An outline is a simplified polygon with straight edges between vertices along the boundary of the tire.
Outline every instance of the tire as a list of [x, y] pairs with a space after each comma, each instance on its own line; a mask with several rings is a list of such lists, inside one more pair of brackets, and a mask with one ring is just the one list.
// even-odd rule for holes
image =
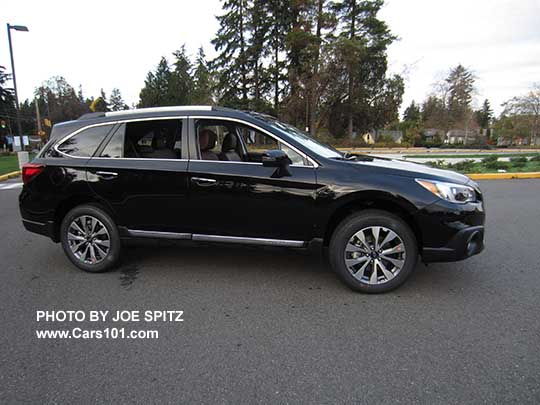
[[64, 216], [61, 226], [61, 243], [65, 253], [71, 262], [82, 270], [93, 273], [103, 272], [112, 268], [119, 261], [121, 250], [121, 243], [117, 227], [109, 215], [99, 207], [94, 205], [82, 205], [74, 208]]
[[[418, 251], [416, 239], [410, 227], [399, 217], [385, 211], [377, 210], [365, 210], [353, 214], [345, 218], [336, 228], [332, 236], [329, 247], [329, 259], [334, 270], [344, 283], [354, 290], [365, 293], [381, 293], [390, 291], [403, 284], [414, 271], [418, 255]], [[377, 269], [374, 276], [373, 268]]]

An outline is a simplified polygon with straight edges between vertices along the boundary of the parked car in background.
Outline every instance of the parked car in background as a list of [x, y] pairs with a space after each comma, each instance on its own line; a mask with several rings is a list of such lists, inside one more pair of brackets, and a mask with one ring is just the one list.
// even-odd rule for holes
[[305, 248], [313, 244], [327, 250], [331, 265], [342, 280], [354, 290], [371, 293], [388, 291], [402, 284], [413, 273], [419, 254], [425, 262], [462, 260], [483, 250], [484, 224], [483, 197], [478, 185], [465, 176], [412, 163], [380, 158], [345, 154], [318, 142], [296, 128], [267, 115], [215, 107], [187, 106], [87, 114], [77, 120], [55, 125], [49, 141], [34, 160], [23, 168], [24, 186], [20, 196], [20, 209], [24, 226], [30, 231], [45, 235], [60, 243], [71, 262], [85, 271], [100, 272], [111, 268], [120, 260], [123, 238], [183, 239], [197, 241]]

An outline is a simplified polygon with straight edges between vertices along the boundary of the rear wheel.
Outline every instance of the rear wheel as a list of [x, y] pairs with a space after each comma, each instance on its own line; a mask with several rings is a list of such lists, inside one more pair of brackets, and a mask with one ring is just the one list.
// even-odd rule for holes
[[92, 272], [102, 272], [107, 270], [114, 266], [120, 257], [121, 244], [117, 228], [108, 214], [96, 206], [90, 205], [81, 205], [69, 211], [62, 221], [61, 230], [61, 240], [62, 246], [67, 256], [76, 266], [85, 271]]
[[413, 272], [417, 261], [418, 251], [415, 237], [409, 226], [400, 218], [384, 211], [374, 210], [366, 210], [352, 215], [346, 218], [338, 225], [331, 239], [329, 250], [329, 257], [333, 268], [343, 281], [350, 287], [355, 290], [368, 293], [378, 293], [390, 291], [403, 283]]

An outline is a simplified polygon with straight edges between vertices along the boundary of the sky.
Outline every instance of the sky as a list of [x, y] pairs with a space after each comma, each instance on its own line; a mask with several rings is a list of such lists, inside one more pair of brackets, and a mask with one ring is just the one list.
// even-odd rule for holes
[[[168, 57], [183, 44], [193, 56], [201, 45], [210, 58], [216, 54], [210, 42], [219, 26], [215, 17], [221, 13], [220, 0], [213, 0], [93, 1], [85, 6], [83, 2], [56, 0], [42, 1], [18, 0], [4, 4], [0, 18], [0, 63], [11, 72], [6, 23], [27, 25], [30, 32], [12, 32], [15, 63], [20, 101], [33, 96], [34, 89], [50, 76], [61, 75], [76, 89], [81, 84], [85, 97], [98, 96], [102, 87], [108, 95], [113, 87], [119, 88], [127, 104], [136, 103], [147, 73], [155, 68], [162, 56]], [[389, 49], [389, 72], [404, 75], [406, 85], [402, 110], [413, 100], [421, 103], [430, 92], [434, 82], [446, 76], [450, 68], [460, 63], [472, 70], [477, 77], [475, 106], [479, 106], [487, 97], [496, 113], [501, 113], [501, 103], [514, 96], [526, 93], [534, 82], [540, 82], [540, 0], [387, 0], [380, 15], [399, 38]]]

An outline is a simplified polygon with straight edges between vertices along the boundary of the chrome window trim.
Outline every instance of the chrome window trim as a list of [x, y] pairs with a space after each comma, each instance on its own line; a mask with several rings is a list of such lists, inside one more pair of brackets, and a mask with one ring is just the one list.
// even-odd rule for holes
[[86, 125], [67, 135], [54, 144], [53, 148], [56, 152], [64, 156], [75, 159], [99, 159], [120, 160], [165, 161], [175, 161], [175, 162], [192, 160], [193, 161], [219, 163], [227, 163], [240, 164], [257, 165], [262, 166], [261, 162], [246, 162], [224, 161], [206, 161], [199, 159], [169, 159], [147, 158], [118, 158], [96, 157], [89, 156], [89, 157], [72, 156], [57, 149], [60, 145], [72, 137], [85, 130], [90, 128], [107, 125], [114, 125], [137, 121], [170, 120], [168, 119], [184, 120], [189, 118], [198, 119], [215, 119], [232, 121], [240, 123], [244, 125], [253, 127], [278, 141], [283, 143], [303, 157], [307, 159], [313, 166], [292, 164], [291, 167], [297, 167], [316, 168], [320, 166], [316, 161], [290, 144], [279, 137], [265, 130], [254, 124], [236, 118], [213, 115], [211, 116], [162, 116], [139, 118], [132, 118]]
[[136, 121], [141, 121], [164, 120], [173, 119], [180, 120], [187, 119], [187, 116], [167, 116], [161, 117], [157, 116], [155, 117], [137, 118], [133, 118], [121, 120], [111, 121], [87, 125], [78, 129], [75, 131], [67, 135], [55, 144], [53, 148], [56, 152], [62, 155], [70, 158], [81, 159], [94, 159], [98, 158], [107, 159], [129, 159], [152, 160], [160, 161], [167, 160], [173, 161], [188, 160], [186, 159], [176, 159], [136, 158], [113, 158], [91, 157], [93, 156], [85, 157], [73, 156], [66, 153], [62, 152], [57, 149], [60, 145], [72, 137], [85, 130], [91, 128], [99, 126], [109, 125], [113, 126], [119, 124]]
[[[219, 116], [220, 115], [204, 116], [198, 116], [190, 115], [189, 118], [194, 119], [222, 120], [232, 121], [240, 123], [249, 127], [252, 127], [267, 135], [276, 140], [286, 145], [311, 163], [311, 166], [305, 165], [290, 165], [296, 167], [307, 167], [316, 168], [320, 165], [311, 157], [290, 144], [278, 136], [262, 128], [255, 124], [236, 118]], [[245, 162], [223, 161], [212, 161], [210, 162], [231, 163], [244, 163], [262, 165], [262, 163], [256, 162]], [[191, 160], [204, 161], [200, 159], [193, 159]]]
[[211, 111], [213, 106], [197, 105], [192, 106], [172, 106], [154, 107], [135, 109], [117, 111], [113, 111], [105, 112], [105, 117], [111, 117], [144, 113], [174, 112], [177, 111], [179, 112], [190, 111]]

